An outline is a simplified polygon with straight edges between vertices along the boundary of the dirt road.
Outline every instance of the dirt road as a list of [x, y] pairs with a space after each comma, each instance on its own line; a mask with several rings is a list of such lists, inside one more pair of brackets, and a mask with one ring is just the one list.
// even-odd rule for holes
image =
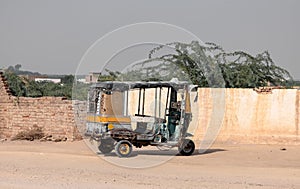
[[[56, 143], [48, 142], [25, 142], [27, 141], [9, 142], [0, 142], [0, 188], [94, 188], [209, 188], [257, 188], [261, 189], [270, 188], [300, 188], [300, 146], [255, 145], [216, 145], [204, 154], [195, 154], [189, 157], [175, 156], [171, 159], [169, 154], [160, 153], [154, 149], [145, 148], [134, 155], [140, 159], [144, 159], [151, 162], [151, 157], [155, 158], [163, 156], [169, 156], [169, 160], [160, 165], [149, 168], [136, 169], [120, 167], [106, 161], [101, 154], [97, 155], [90, 150], [83, 141], [75, 142]], [[118, 158], [112, 153], [109, 157], [113, 159], [117, 162]], [[131, 161], [136, 157], [131, 157]], [[119, 161], [127, 161], [123, 159]]]

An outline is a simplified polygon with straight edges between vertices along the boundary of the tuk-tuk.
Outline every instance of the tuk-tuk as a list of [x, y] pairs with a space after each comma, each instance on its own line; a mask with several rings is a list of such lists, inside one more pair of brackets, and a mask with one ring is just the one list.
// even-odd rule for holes
[[88, 94], [88, 112], [86, 130], [86, 135], [99, 142], [98, 148], [102, 154], [107, 154], [115, 149], [115, 153], [120, 157], [129, 157], [132, 151], [133, 146], [140, 148], [144, 146], [156, 146], [159, 148], [167, 148], [178, 147], [178, 151], [185, 156], [191, 155], [194, 152], [195, 146], [194, 142], [188, 138], [193, 136], [187, 132], [192, 117], [190, 97], [191, 91], [198, 87], [194, 85], [191, 85], [186, 82], [154, 81], [156, 82], [129, 82], [107, 81], [93, 84], [90, 88]]

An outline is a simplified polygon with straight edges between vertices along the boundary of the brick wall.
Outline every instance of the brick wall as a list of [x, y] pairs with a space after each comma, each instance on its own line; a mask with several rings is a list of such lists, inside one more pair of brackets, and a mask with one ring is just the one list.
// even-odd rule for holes
[[[78, 113], [81, 109], [74, 109], [73, 105], [71, 100], [66, 100], [60, 97], [43, 97], [39, 98], [15, 97], [11, 95], [8, 89], [7, 84], [4, 78], [2, 73], [0, 73], [0, 119], [0, 138], [12, 138], [17, 134], [22, 131], [33, 129], [35, 127], [40, 127], [45, 134], [46, 135], [52, 135], [54, 139], [55, 137], [65, 138], [65, 137], [69, 140], [76, 140], [79, 136], [77, 129], [80, 125], [78, 124], [85, 124], [75, 120], [74, 113]], [[80, 105], [84, 107], [84, 104]]]

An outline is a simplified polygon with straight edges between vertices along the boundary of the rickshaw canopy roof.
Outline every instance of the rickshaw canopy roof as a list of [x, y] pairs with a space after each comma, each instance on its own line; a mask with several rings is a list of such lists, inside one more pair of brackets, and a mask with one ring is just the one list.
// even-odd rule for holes
[[180, 82], [160, 81], [140, 82], [129, 82], [111, 81], [108, 81], [104, 82], [99, 82], [92, 85], [91, 84], [91, 89], [105, 90], [116, 91], [127, 91], [133, 89], [138, 89], [155, 88], [170, 87], [175, 89], [176, 90], [185, 88], [185, 87], [191, 85], [187, 82], [182, 81]]

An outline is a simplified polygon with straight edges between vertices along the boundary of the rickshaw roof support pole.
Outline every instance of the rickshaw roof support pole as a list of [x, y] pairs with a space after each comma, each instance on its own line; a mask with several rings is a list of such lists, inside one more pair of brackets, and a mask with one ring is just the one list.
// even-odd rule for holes
[[154, 116], [157, 117], [157, 103], [159, 103], [157, 100], [157, 88], [155, 88], [155, 103], [154, 112]]
[[128, 116], [128, 91], [124, 91], [124, 107], [123, 114], [124, 116]]
[[161, 115], [161, 102], [160, 104], [161, 100], [161, 93], [162, 89], [160, 86], [159, 95], [159, 114], [158, 116], [160, 119]]
[[141, 94], [141, 87], [139, 90], [139, 94], [138, 107], [138, 115], [140, 115], [140, 108]]
[[143, 88], [143, 102], [142, 111], [142, 115], [144, 115], [144, 111], [145, 101], [145, 88]]
[[168, 87], [167, 96], [166, 102], [165, 111], [164, 119], [166, 119], [166, 114], [167, 112], [166, 113], [168, 106], [169, 101], [168, 103], [169, 100], [169, 97], [170, 87]]

